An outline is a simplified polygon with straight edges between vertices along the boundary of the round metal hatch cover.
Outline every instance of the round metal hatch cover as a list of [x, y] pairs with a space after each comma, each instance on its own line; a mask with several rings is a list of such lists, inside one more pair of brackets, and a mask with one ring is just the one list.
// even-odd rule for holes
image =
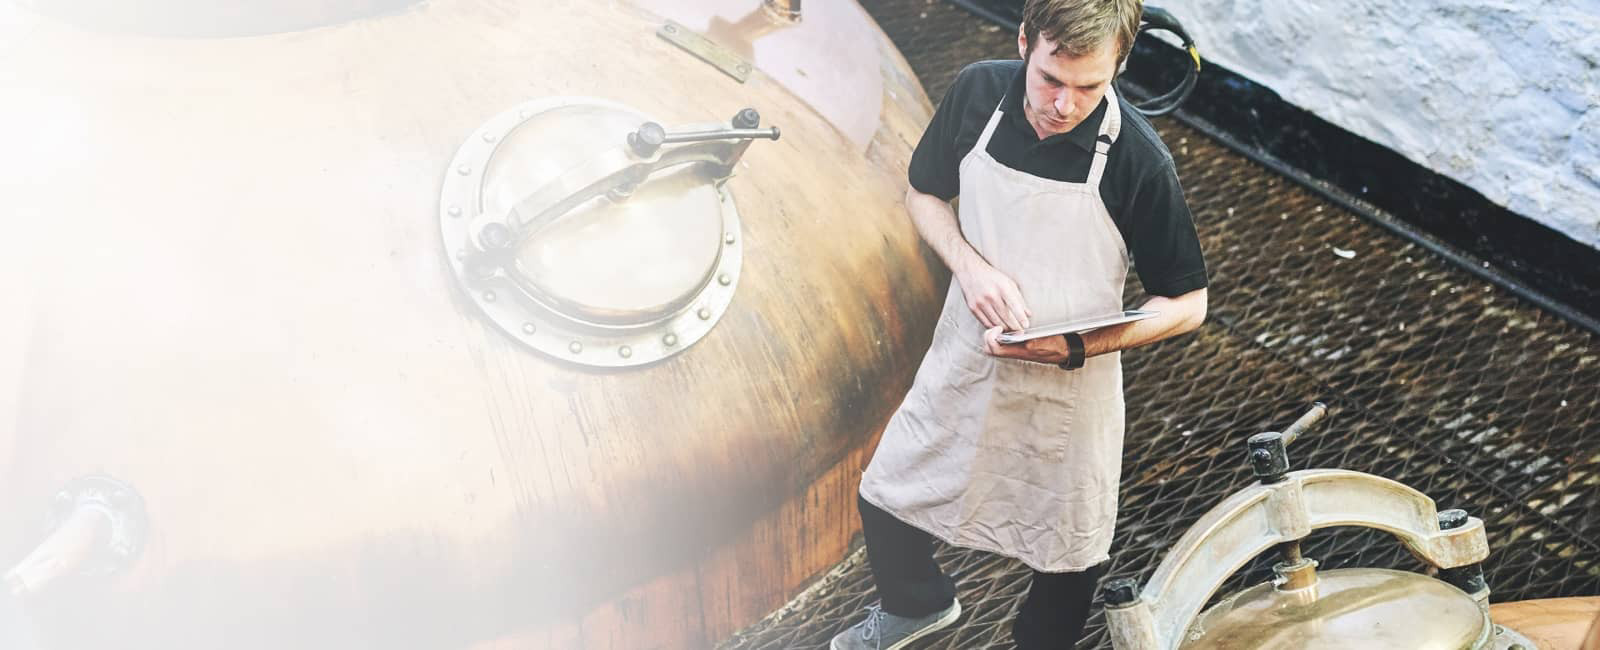
[[511, 338], [552, 358], [589, 366], [615, 368], [648, 364], [672, 356], [705, 337], [731, 304], [743, 258], [739, 215], [730, 189], [702, 164], [686, 164], [658, 170], [625, 193], [613, 192], [579, 202], [512, 248], [508, 262], [492, 275], [471, 272], [478, 216], [502, 216], [529, 197], [572, 182], [567, 173], [626, 147], [627, 136], [651, 119], [637, 110], [601, 99], [564, 97], [535, 100], [504, 112], [482, 125], [458, 150], [446, 174], [439, 209], [442, 238], [458, 284], [487, 317]]
[[1248, 649], [1315, 650], [1456, 650], [1486, 648], [1492, 639], [1487, 611], [1462, 590], [1428, 576], [1386, 569], [1341, 569], [1320, 572], [1318, 585], [1299, 592], [1278, 592], [1271, 583], [1257, 585], [1224, 599], [1203, 613], [1190, 627], [1181, 649], [1244, 650]]

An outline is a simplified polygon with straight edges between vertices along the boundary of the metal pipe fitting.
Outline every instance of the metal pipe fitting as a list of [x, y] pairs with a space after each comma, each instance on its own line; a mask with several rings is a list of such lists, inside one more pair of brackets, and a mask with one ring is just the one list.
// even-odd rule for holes
[[142, 550], [148, 527], [142, 498], [126, 483], [104, 476], [88, 476], [74, 480], [57, 492], [52, 514], [52, 530], [45, 540], [0, 579], [8, 593], [20, 596], [38, 592], [59, 579], [74, 574], [104, 575], [117, 572], [131, 565]]

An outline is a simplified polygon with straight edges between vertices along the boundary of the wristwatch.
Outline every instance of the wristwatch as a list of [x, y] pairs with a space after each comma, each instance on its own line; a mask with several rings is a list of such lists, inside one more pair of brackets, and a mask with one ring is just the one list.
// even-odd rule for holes
[[1070, 332], [1062, 335], [1067, 345], [1068, 351], [1066, 360], [1058, 364], [1062, 370], [1075, 370], [1083, 367], [1085, 360], [1085, 349], [1082, 337], [1076, 333]]

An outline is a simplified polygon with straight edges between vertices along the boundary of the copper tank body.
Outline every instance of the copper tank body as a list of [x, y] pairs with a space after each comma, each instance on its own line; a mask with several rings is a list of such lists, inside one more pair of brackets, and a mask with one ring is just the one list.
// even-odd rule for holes
[[[19, 564], [47, 538], [65, 487], [84, 476], [107, 476], [134, 491], [148, 529], [126, 566], [63, 569], [43, 584], [11, 583], [10, 615], [39, 648], [707, 647], [774, 608], [842, 556], [856, 527], [855, 484], [876, 435], [910, 383], [948, 280], [918, 239], [901, 206], [908, 155], [932, 109], [900, 55], [855, 2], [806, 2], [800, 20], [784, 22], [758, 0], [438, 0], [396, 8], [369, 1], [312, 12], [304, 30], [170, 34], [93, 29], [41, 8], [0, 4], [1, 191], [7, 228], [0, 265], [0, 572]], [[440, 231], [452, 160], [487, 121], [527, 102], [561, 95], [623, 104], [666, 125], [722, 121], [750, 106], [783, 137], [752, 143], [726, 185], [738, 209], [743, 260], [732, 302], [697, 343], [651, 364], [598, 369], [531, 349], [488, 320], [458, 282]], [[656, 34], [670, 19], [754, 65], [743, 83]], [[103, 545], [108, 532], [89, 516], [81, 540]], [[303, 1], [258, 11], [307, 12]]]
[[1536, 643], [1538, 650], [1600, 650], [1600, 596], [1587, 596], [1528, 600], [1490, 605], [1490, 614], [1497, 624], [1516, 628]]

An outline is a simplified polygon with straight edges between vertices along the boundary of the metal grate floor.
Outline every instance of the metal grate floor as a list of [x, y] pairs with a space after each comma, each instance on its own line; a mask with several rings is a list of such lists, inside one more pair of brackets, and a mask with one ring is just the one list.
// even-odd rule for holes
[[[1443, 508], [1460, 507], [1486, 520], [1492, 552], [1484, 566], [1496, 601], [1600, 594], [1600, 340], [1245, 159], [1190, 128], [1165, 118], [1155, 123], [1176, 158], [1211, 269], [1211, 311], [1206, 325], [1193, 334], [1125, 354], [1128, 418], [1119, 522], [1108, 577], [1148, 578], [1170, 545], [1206, 510], [1252, 479], [1243, 458], [1245, 437], [1286, 426], [1314, 399], [1329, 403], [1330, 417], [1290, 449], [1293, 467], [1337, 467], [1379, 474], [1423, 490]], [[958, 68], [974, 59], [1015, 57], [1014, 35], [936, 0], [867, 0], [863, 3], [900, 47], [934, 99], [941, 97]], [[730, 649], [818, 648], [861, 617], [863, 608], [877, 599], [859, 551], [789, 605], [722, 645]], [[947, 546], [938, 557], [956, 578], [965, 612], [957, 625], [919, 643], [918, 648], [962, 649], [1010, 646], [1009, 625], [1030, 574], [1019, 562]], [[1422, 569], [1392, 537], [1373, 531], [1338, 529], [1313, 535], [1304, 551], [1327, 568], [1359, 566]], [[1270, 557], [1236, 574], [1224, 592], [1266, 580]], [[1079, 648], [1109, 648], [1098, 604]]]

